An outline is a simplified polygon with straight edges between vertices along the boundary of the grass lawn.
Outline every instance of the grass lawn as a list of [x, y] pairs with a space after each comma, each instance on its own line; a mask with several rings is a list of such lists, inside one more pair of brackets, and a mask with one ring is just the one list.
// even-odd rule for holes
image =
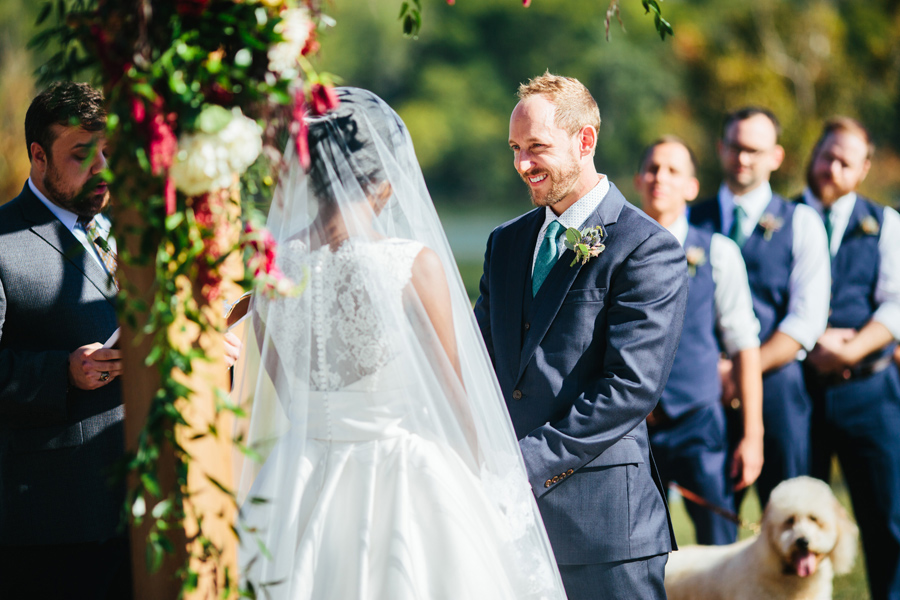
[[[836, 577], [834, 581], [834, 600], [870, 600], [866, 577], [861, 546], [860, 551], [852, 572], [846, 575]], [[678, 544], [682, 547], [695, 543], [695, 533], [689, 517], [684, 507], [686, 501], [677, 496], [670, 495], [670, 510]], [[755, 489], [751, 489], [742, 505], [741, 516], [747, 521], [755, 523], [759, 521], [761, 512]], [[832, 488], [840, 502], [850, 511], [850, 499], [839, 473], [834, 473]], [[751, 532], [741, 529], [738, 534], [741, 539], [751, 536]]]

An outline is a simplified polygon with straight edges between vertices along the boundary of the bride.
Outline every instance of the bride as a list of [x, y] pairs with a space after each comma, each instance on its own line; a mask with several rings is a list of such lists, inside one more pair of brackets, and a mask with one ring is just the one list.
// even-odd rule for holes
[[340, 88], [340, 106], [323, 117], [308, 119], [311, 168], [293, 167], [281, 181], [268, 218], [268, 227], [279, 242], [279, 266], [289, 278], [304, 285], [300, 295], [270, 299], [257, 294], [252, 311], [253, 332], [244, 347], [255, 356], [235, 390], [250, 408], [249, 443], [261, 460], [245, 462], [240, 485], [241, 562], [246, 583], [261, 598], [361, 600], [464, 599], [514, 600], [566, 598], [527, 478], [512, 428], [455, 264], [417, 163], [408, 132], [398, 115], [373, 93], [353, 88]]

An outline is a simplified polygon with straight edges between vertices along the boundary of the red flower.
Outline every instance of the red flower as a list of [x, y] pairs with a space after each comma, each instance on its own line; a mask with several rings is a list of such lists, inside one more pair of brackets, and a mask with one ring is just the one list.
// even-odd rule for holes
[[335, 88], [316, 83], [311, 87], [311, 112], [315, 115], [322, 115], [339, 105], [339, 100]]
[[176, 189], [174, 180], [170, 177], [166, 177], [164, 188], [165, 210], [167, 216], [174, 214], [176, 210]]
[[453, 5], [455, 4], [455, 0], [447, 0], [447, 4], [452, 6]]
[[167, 121], [166, 117], [160, 113], [155, 113], [149, 124], [149, 139], [150, 161], [153, 174], [158, 175], [171, 167], [177, 148], [177, 140], [171, 127]]
[[121, 78], [132, 66], [130, 62], [121, 59], [120, 57], [129, 55], [120, 44], [115, 44], [116, 40], [97, 24], [93, 24], [90, 28], [92, 37], [96, 47], [96, 52], [101, 64], [102, 69], [110, 77], [110, 85], [115, 85]]
[[299, 163], [304, 169], [308, 169], [310, 164], [310, 156], [308, 142], [308, 126], [305, 120], [307, 109], [304, 96], [302, 90], [298, 90], [295, 95], [292, 113], [292, 121], [290, 129], [294, 137], [295, 146]]
[[209, 0], [176, 0], [176, 10], [180, 16], [199, 17], [206, 10]]
[[530, 6], [531, 0], [523, 0], [523, 6], [526, 7]]

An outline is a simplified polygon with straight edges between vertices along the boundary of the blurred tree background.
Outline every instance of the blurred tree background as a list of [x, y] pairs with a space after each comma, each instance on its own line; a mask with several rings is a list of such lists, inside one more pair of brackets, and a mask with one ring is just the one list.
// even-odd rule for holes
[[[863, 191], [880, 201], [895, 205], [900, 199], [900, 2], [896, 0], [755, 0], [747, 3], [728, 0], [665, 0], [662, 13], [675, 26], [675, 36], [662, 42], [638, 0], [618, 0], [626, 32], [613, 19], [608, 43], [604, 23], [608, 0], [535, 0], [527, 10], [516, 0], [459, 0], [451, 7], [442, 0], [424, 1], [424, 25], [418, 40], [404, 38], [398, 18], [401, 0], [334, 0], [327, 10], [338, 24], [324, 36], [316, 67], [339, 75], [345, 84], [370, 88], [394, 106], [409, 126], [429, 186], [450, 235], [471, 292], [486, 235], [495, 224], [529, 208], [527, 192], [515, 173], [507, 143], [508, 122], [518, 84], [546, 70], [579, 78], [597, 98], [603, 120], [596, 163], [632, 199], [631, 179], [642, 147], [664, 132], [683, 136], [698, 154], [703, 195], [713, 194], [720, 182], [715, 147], [724, 112], [746, 104], [768, 105], [782, 119], [787, 159], [772, 183], [777, 191], [791, 196], [802, 190], [807, 157], [824, 119], [837, 113], [857, 117], [872, 129], [879, 152]], [[0, 10], [0, 203], [12, 198], [22, 186], [28, 167], [22, 130], [25, 108], [35, 92], [32, 71], [46, 56], [25, 49], [42, 2], [3, 0]]]

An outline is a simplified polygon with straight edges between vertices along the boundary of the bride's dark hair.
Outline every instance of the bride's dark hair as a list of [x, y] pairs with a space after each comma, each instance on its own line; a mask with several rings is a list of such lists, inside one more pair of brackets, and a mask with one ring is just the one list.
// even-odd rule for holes
[[393, 110], [378, 97], [371, 92], [357, 88], [342, 87], [337, 89], [340, 104], [324, 116], [310, 119], [308, 136], [310, 153], [309, 179], [312, 191], [323, 206], [333, 204], [335, 200], [333, 188], [335, 181], [347, 189], [354, 179], [367, 196], [374, 195], [379, 184], [387, 179], [383, 169], [383, 159], [379, 154], [375, 137], [394, 155], [398, 139], [402, 139], [405, 126]]

